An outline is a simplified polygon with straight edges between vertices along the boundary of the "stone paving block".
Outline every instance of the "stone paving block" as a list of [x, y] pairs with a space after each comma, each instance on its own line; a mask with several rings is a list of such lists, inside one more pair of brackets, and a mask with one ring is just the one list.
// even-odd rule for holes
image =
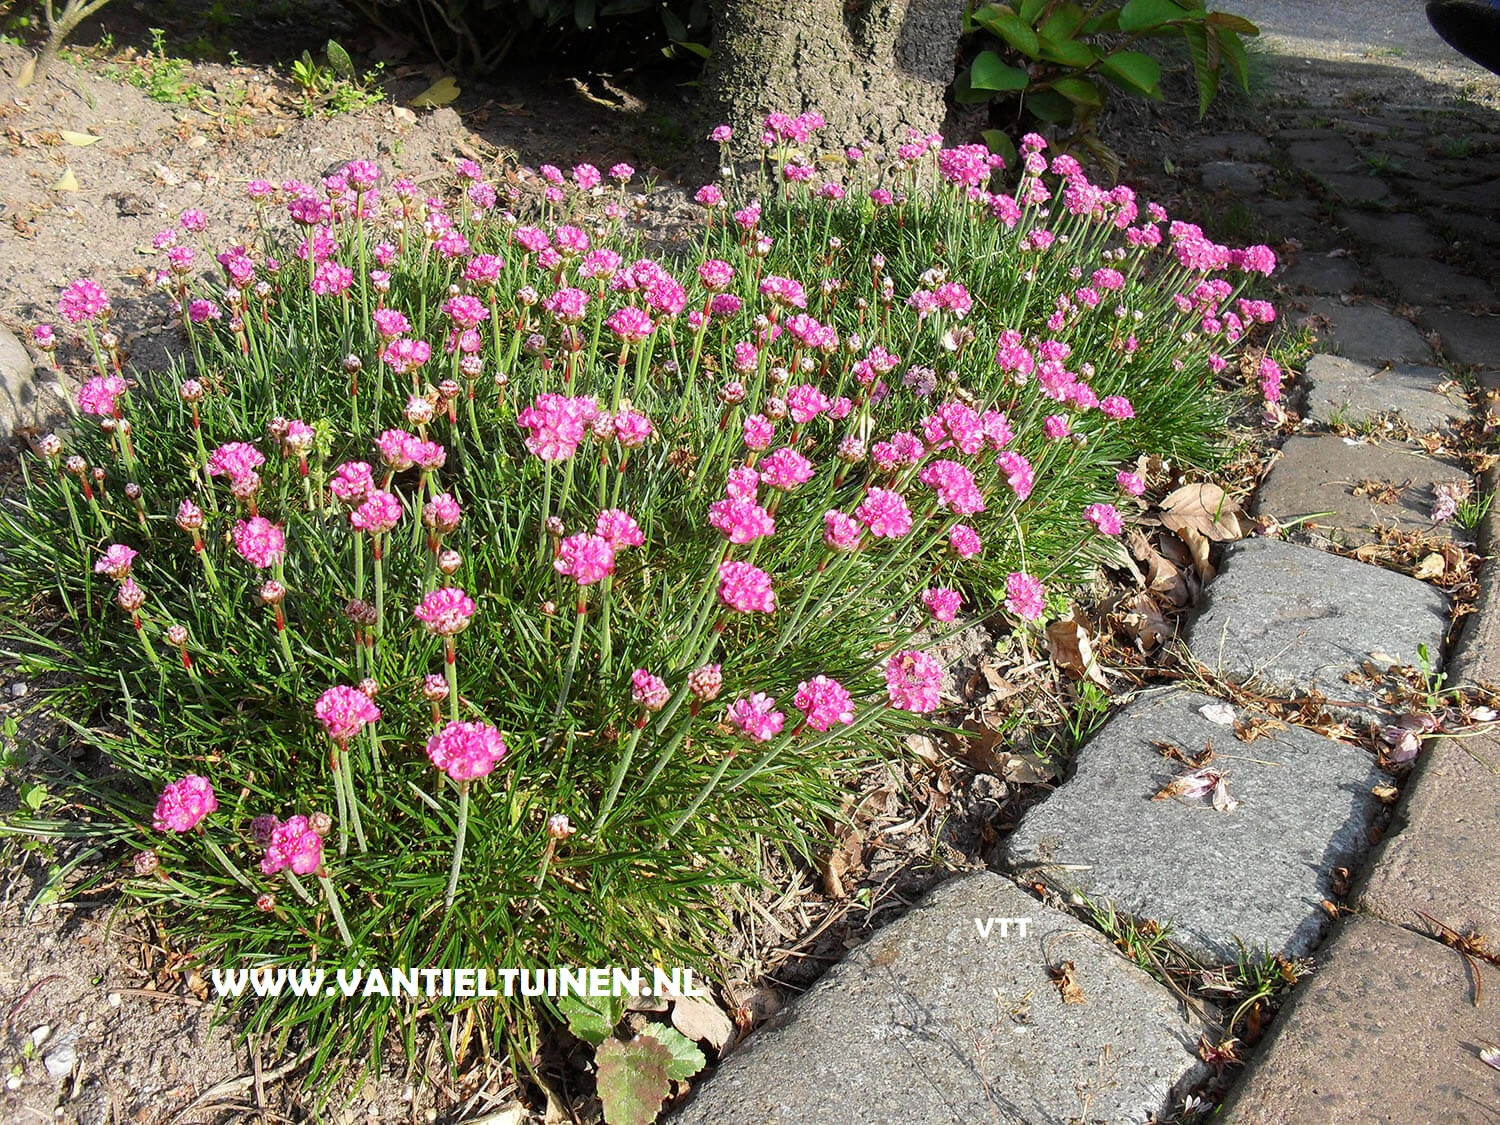
[[1271, 171], [1266, 165], [1241, 163], [1237, 161], [1211, 161], [1200, 166], [1200, 176], [1203, 187], [1209, 191], [1226, 191], [1235, 195], [1246, 196], [1258, 194], [1262, 189], [1262, 180]]
[[1500, 464], [1484, 471], [1477, 491], [1480, 495], [1491, 497], [1491, 504], [1480, 521], [1478, 531], [1485, 558], [1479, 569], [1479, 591], [1474, 614], [1466, 615], [1449, 665], [1452, 682], [1463, 685], [1486, 684], [1500, 685], [1500, 557], [1500, 504], [1493, 501], [1500, 490]]
[[1385, 716], [1376, 687], [1347, 683], [1344, 675], [1383, 654], [1398, 664], [1416, 665], [1420, 646], [1425, 645], [1436, 670], [1441, 668], [1443, 639], [1447, 628], [1448, 597], [1420, 580], [1308, 547], [1267, 539], [1247, 539], [1228, 545], [1218, 576], [1207, 586], [1204, 609], [1188, 628], [1187, 644], [1195, 659], [1234, 682], [1255, 682], [1275, 693], [1301, 697], [1313, 689], [1325, 695], [1329, 712], [1358, 723]]
[[1495, 303], [1495, 291], [1483, 280], [1463, 273], [1449, 265], [1428, 258], [1405, 256], [1384, 256], [1374, 259], [1377, 271], [1407, 303], [1417, 305], [1471, 304], [1487, 305]]
[[1287, 148], [1287, 159], [1295, 167], [1302, 171], [1318, 174], [1346, 172], [1358, 167], [1359, 161], [1355, 148], [1349, 141], [1332, 133], [1323, 136], [1293, 141]]
[[[1172, 1093], [1197, 1081], [1203, 1072], [1193, 1052], [1202, 1026], [1182, 1015], [1175, 997], [1077, 919], [1045, 906], [999, 875], [984, 871], [954, 879], [842, 960], [811, 990], [729, 1057], [671, 1120], [682, 1125], [856, 1125], [1093, 1120], [1136, 1123], [1160, 1117]], [[1047, 968], [1071, 960], [1085, 1001], [1064, 1005]], [[1029, 918], [1026, 936], [994, 926], [982, 937], [976, 924], [991, 918]]]
[[1442, 243], [1423, 220], [1412, 214], [1352, 210], [1344, 209], [1337, 213], [1337, 222], [1356, 237], [1381, 252], [1414, 256], [1428, 254], [1437, 251]]
[[[1424, 195], [1431, 202], [1439, 205], [1484, 213], [1493, 213], [1496, 199], [1500, 199], [1500, 176], [1480, 183], [1460, 184], [1450, 187], [1439, 184], [1430, 185]], [[1465, 174], [1472, 175], [1472, 169]]]
[[1443, 353], [1449, 360], [1460, 364], [1494, 368], [1500, 366], [1500, 317], [1473, 315], [1455, 311], [1434, 309], [1424, 312], [1420, 318], [1424, 325], [1439, 334]]
[[1320, 174], [1319, 178], [1332, 196], [1340, 202], [1354, 204], [1380, 202], [1390, 197], [1390, 187], [1384, 180], [1372, 175], [1348, 172], [1328, 172]]
[[1402, 364], [1389, 367], [1321, 353], [1310, 358], [1305, 371], [1306, 388], [1306, 417], [1323, 425], [1331, 425], [1336, 419], [1355, 427], [1381, 414], [1397, 413], [1416, 430], [1443, 430], [1469, 417], [1467, 402], [1439, 393], [1437, 388], [1450, 377], [1440, 368]]
[[1295, 989], [1292, 1000], [1274, 1021], [1272, 1033], [1213, 1120], [1228, 1125], [1364, 1125], [1378, 1122], [1393, 1125], [1495, 1125], [1500, 1116], [1500, 1073], [1478, 1059], [1479, 1044], [1496, 1039], [1495, 996], [1500, 996], [1500, 969], [1482, 966], [1484, 1007], [1474, 1007], [1474, 975], [1457, 952], [1419, 935], [1367, 918], [1354, 918], [1341, 925], [1318, 972]]
[[1319, 330], [1318, 335], [1325, 348], [1353, 359], [1378, 362], [1401, 362], [1424, 363], [1433, 361], [1433, 351], [1419, 330], [1409, 321], [1372, 305], [1344, 305], [1326, 298], [1317, 298], [1308, 302], [1310, 314], [1326, 319], [1329, 327]]
[[[1294, 539], [1322, 545], [1356, 546], [1373, 541], [1375, 525], [1447, 539], [1469, 540], [1470, 532], [1452, 521], [1434, 525], [1430, 517], [1437, 483], [1469, 481], [1469, 473], [1456, 462], [1419, 453], [1395, 444], [1373, 443], [1333, 435], [1291, 437], [1282, 446], [1282, 454], [1258, 492], [1253, 507], [1257, 514], [1269, 515], [1284, 523], [1299, 521], [1291, 533]], [[1385, 489], [1354, 494], [1364, 481], [1398, 486], [1393, 498]], [[1318, 514], [1310, 522], [1301, 518]]]
[[1426, 931], [1431, 929], [1415, 912], [1421, 910], [1458, 932], [1475, 932], [1500, 939], [1500, 882], [1493, 877], [1500, 869], [1500, 739], [1493, 734], [1475, 737], [1432, 739], [1425, 746], [1393, 821], [1374, 855], [1352, 905], [1389, 922]]
[[1276, 277], [1279, 282], [1295, 290], [1314, 293], [1334, 295], [1352, 290], [1360, 285], [1362, 274], [1357, 264], [1346, 256], [1335, 257], [1323, 254], [1304, 254], [1298, 257], [1295, 263]]
[[[1109, 902], [1132, 915], [1171, 923], [1170, 941], [1209, 963], [1235, 963], [1241, 946], [1300, 958], [1317, 946], [1330, 921], [1320, 903], [1334, 897], [1332, 867], [1351, 866], [1368, 847], [1367, 831], [1381, 808], [1370, 788], [1388, 779], [1366, 751], [1293, 726], [1242, 744], [1229, 727], [1208, 720], [1198, 708], [1216, 701], [1199, 693], [1177, 691], [1135, 699], [1113, 716], [1079, 753], [1073, 777], [1043, 803], [1029, 810], [1007, 844], [1006, 864], [1020, 876], [1039, 876], [1066, 891]], [[1212, 744], [1237, 808], [1223, 813], [1201, 803], [1152, 798], [1190, 768], [1163, 756], [1153, 742], [1168, 741], [1190, 756]]]
[[1272, 152], [1271, 145], [1264, 136], [1254, 133], [1237, 132], [1196, 138], [1186, 143], [1181, 151], [1185, 159], [1193, 161], [1205, 161], [1218, 157], [1239, 160], [1250, 160], [1270, 156]]

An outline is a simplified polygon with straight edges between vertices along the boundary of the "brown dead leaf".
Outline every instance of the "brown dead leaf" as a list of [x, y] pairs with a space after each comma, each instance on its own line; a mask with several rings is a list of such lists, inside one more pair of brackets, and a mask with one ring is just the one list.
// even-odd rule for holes
[[1077, 970], [1072, 960], [1062, 962], [1059, 966], [1048, 966], [1049, 976], [1059, 992], [1064, 1004], [1079, 1004], [1085, 1002], [1085, 995], [1077, 979]]
[[1387, 785], [1378, 785], [1371, 788], [1371, 793], [1380, 801], [1387, 804], [1394, 803], [1400, 796], [1398, 787]]
[[980, 771], [1014, 784], [1048, 784], [1056, 780], [1056, 770], [1040, 758], [1010, 752], [1002, 748], [1011, 736], [1008, 731], [992, 729], [980, 722], [969, 720], [962, 724], [966, 737], [961, 740], [960, 749], [965, 759]]
[[1242, 538], [1243, 532], [1239, 519], [1241, 508], [1218, 486], [1211, 483], [1197, 483], [1182, 486], [1168, 495], [1161, 503], [1163, 526], [1180, 533], [1185, 528], [1191, 527], [1201, 535], [1213, 541], [1226, 541]]
[[1446, 569], [1446, 563], [1442, 554], [1434, 552], [1424, 557], [1413, 570], [1412, 577], [1422, 580], [1429, 580], [1442, 576]]
[[734, 1026], [731, 1020], [719, 1007], [702, 999], [693, 997], [676, 997], [674, 1001], [671, 1016], [672, 1025], [687, 1038], [699, 1042], [705, 1042], [716, 1052], [720, 1051], [734, 1033]]
[[930, 767], [937, 768], [942, 760], [942, 756], [933, 740], [926, 735], [910, 734], [903, 739], [908, 750]]
[[1078, 622], [1070, 617], [1049, 624], [1045, 631], [1051, 656], [1054, 664], [1076, 679], [1089, 679], [1102, 687], [1108, 687], [1108, 682], [1097, 661], [1086, 629]]
[[1181, 536], [1190, 553], [1195, 573], [1200, 581], [1206, 583], [1214, 578], [1215, 570], [1209, 560], [1211, 539], [1191, 524], [1178, 529], [1177, 535]]

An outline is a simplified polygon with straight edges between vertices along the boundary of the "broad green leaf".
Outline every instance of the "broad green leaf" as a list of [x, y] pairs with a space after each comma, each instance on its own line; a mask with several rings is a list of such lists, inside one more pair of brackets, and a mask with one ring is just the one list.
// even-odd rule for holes
[[461, 90], [452, 76], [444, 76], [410, 101], [409, 106], [420, 108], [432, 108], [447, 105], [457, 99]]
[[963, 70], [956, 76], [953, 86], [954, 99], [957, 104], [965, 105], [986, 103], [994, 99], [997, 95], [992, 91], [975, 89], [972, 85], [969, 70]]
[[1035, 26], [1036, 22], [1048, 5], [1049, 0], [1022, 0], [1018, 12], [1021, 19], [1030, 25]]
[[1232, 75], [1246, 93], [1249, 93], [1249, 80], [1248, 57], [1244, 43], [1237, 33], [1226, 28], [1221, 28], [1216, 35], [1223, 61]]
[[557, 1006], [567, 1023], [569, 1030], [580, 1039], [597, 1046], [605, 1041], [622, 1018], [624, 1013], [623, 1001], [613, 996], [601, 997], [582, 997], [568, 995], [557, 998]]
[[1129, 0], [1120, 11], [1119, 28], [1122, 32], [1147, 31], [1171, 22], [1188, 18], [1189, 13], [1173, 0]]
[[1072, 68], [1083, 69], [1094, 65], [1098, 60], [1098, 55], [1089, 45], [1075, 39], [1055, 40], [1042, 33], [1039, 37], [1039, 56], [1046, 61], [1058, 63]]
[[325, 54], [331, 69], [342, 79], [351, 80], [355, 77], [355, 71], [352, 59], [346, 50], [335, 40], [329, 39], [325, 47]]
[[701, 43], [680, 41], [674, 41], [675, 46], [704, 59], [710, 58], [712, 53], [709, 46]]
[[1198, 88], [1200, 105], [1200, 119], [1205, 116], [1208, 107], [1217, 93], [1220, 73], [1219, 64], [1219, 46], [1217, 38], [1209, 36], [1201, 25], [1185, 24], [1182, 29], [1192, 59]]
[[1002, 130], [992, 129], [983, 131], [981, 135], [989, 150], [993, 153], [997, 153], [1003, 157], [1007, 167], [1014, 167], [1018, 162], [1018, 154], [1014, 143], [1008, 135]]
[[992, 51], [983, 51], [975, 59], [970, 70], [970, 84], [973, 89], [995, 91], [1024, 89], [1029, 81], [1026, 71], [1006, 63]]
[[597, 1086], [607, 1125], [652, 1125], [671, 1087], [667, 1072], [674, 1061], [670, 1050], [652, 1035], [639, 1035], [626, 1044], [612, 1037], [601, 1043], [596, 1054]]
[[706, 1057], [695, 1043], [673, 1027], [664, 1024], [652, 1023], [643, 1028], [643, 1033], [657, 1039], [671, 1054], [672, 1060], [667, 1069], [668, 1078], [684, 1080], [693, 1076], [706, 1066]]
[[81, 147], [85, 147], [95, 144], [102, 138], [95, 135], [67, 130], [60, 130], [60, 135], [64, 142], [70, 145]]
[[581, 30], [587, 30], [594, 26], [597, 15], [597, 7], [596, 0], [574, 0], [574, 23]]
[[974, 22], [1005, 42], [1014, 49], [1029, 57], [1035, 57], [1038, 49], [1038, 34], [1029, 24], [1007, 8], [992, 4], [974, 13]]
[[611, 17], [635, 14], [648, 10], [651, 6], [650, 0], [608, 0], [601, 10], [601, 14], [606, 17]]
[[1103, 95], [1097, 86], [1085, 76], [1073, 75], [1057, 79], [1051, 87], [1076, 105], [1098, 107], [1103, 105]]
[[1049, 123], [1065, 126], [1071, 124], [1075, 116], [1075, 107], [1067, 98], [1054, 90], [1044, 89], [1028, 95], [1024, 107], [1038, 118]]
[[679, 16], [669, 8], [663, 7], [661, 11], [661, 20], [669, 38], [675, 41], [680, 41], [688, 39], [689, 35], [688, 29]]
[[1145, 53], [1134, 51], [1120, 51], [1106, 57], [1100, 64], [1101, 71], [1111, 80], [1123, 88], [1154, 98], [1160, 98], [1160, 66], [1155, 59]]
[[1037, 30], [1040, 36], [1059, 42], [1073, 38], [1082, 27], [1087, 18], [1087, 13], [1080, 5], [1070, 2], [1065, 2], [1053, 9]]
[[1260, 32], [1258, 26], [1243, 17], [1231, 13], [1215, 11], [1207, 14], [1205, 18], [1205, 23], [1214, 27], [1235, 32], [1241, 35], [1252, 36], [1258, 36]]

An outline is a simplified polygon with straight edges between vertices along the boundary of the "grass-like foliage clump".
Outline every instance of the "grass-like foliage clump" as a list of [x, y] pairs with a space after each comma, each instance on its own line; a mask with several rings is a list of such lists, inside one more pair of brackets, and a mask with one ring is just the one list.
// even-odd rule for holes
[[[109, 325], [109, 295], [87, 278], [71, 284], [36, 342], [82, 375], [75, 419], [22, 454], [24, 482], [0, 513], [0, 584], [13, 650], [53, 685], [47, 701], [73, 718], [115, 771], [74, 790], [89, 832], [134, 849], [129, 892], [164, 909], [208, 966], [706, 966], [737, 888], [754, 880], [766, 848], [806, 858], [838, 813], [840, 777], [939, 708], [942, 668], [919, 644], [956, 619], [1002, 613], [1017, 630], [1037, 630], [1122, 521], [1115, 501], [1140, 494], [1142, 453], [1203, 464], [1226, 415], [1214, 377], [1268, 307], [1238, 294], [1274, 261], [1265, 247], [1231, 251], [1121, 189], [1093, 186], [1076, 163], [1029, 138], [1008, 192], [989, 192], [998, 171], [982, 148], [913, 141], [873, 191], [850, 194], [814, 173], [816, 116], [767, 121], [775, 174], [703, 187], [701, 226], [651, 258], [627, 166], [524, 173], [459, 161], [453, 183], [424, 189], [360, 161], [315, 185], [249, 183], [263, 222], [219, 239], [192, 210], [156, 238], [164, 260], [156, 280], [183, 313], [186, 357], [170, 371], [125, 373]], [[308, 1031], [323, 1060], [409, 1031], [425, 999], [281, 996], [246, 1008], [254, 1028]], [[478, 1001], [483, 1026], [525, 1058], [545, 1009], [521, 998]]]

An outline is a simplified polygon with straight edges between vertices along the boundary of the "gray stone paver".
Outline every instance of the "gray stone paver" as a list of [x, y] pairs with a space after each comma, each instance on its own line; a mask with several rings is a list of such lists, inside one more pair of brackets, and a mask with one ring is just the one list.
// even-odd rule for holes
[[1416, 579], [1308, 547], [1266, 539], [1248, 539], [1228, 545], [1220, 573], [1206, 588], [1204, 609], [1188, 628], [1187, 643], [1193, 658], [1234, 682], [1253, 682], [1270, 691], [1300, 698], [1313, 689], [1325, 696], [1330, 713], [1358, 723], [1381, 718], [1388, 713], [1378, 685], [1349, 683], [1344, 677], [1369, 662], [1417, 665], [1419, 646], [1425, 646], [1434, 667], [1441, 668], [1442, 645], [1447, 626], [1448, 599], [1441, 591]]
[[1439, 393], [1437, 388], [1450, 378], [1441, 368], [1403, 364], [1390, 367], [1320, 353], [1309, 359], [1304, 376], [1307, 387], [1305, 416], [1326, 427], [1337, 420], [1356, 427], [1382, 414], [1397, 413], [1415, 430], [1442, 430], [1467, 418], [1470, 412], [1467, 403], [1457, 397]]
[[1242, 163], [1235, 161], [1213, 161], [1201, 165], [1200, 174], [1202, 185], [1207, 191], [1226, 191], [1234, 195], [1247, 196], [1258, 194], [1262, 189], [1263, 179], [1270, 169], [1263, 165]]
[[1372, 858], [1367, 876], [1352, 902], [1356, 908], [1395, 924], [1430, 930], [1416, 912], [1421, 910], [1456, 931], [1493, 935], [1500, 950], [1500, 881], [1489, 876], [1500, 868], [1500, 737], [1485, 735], [1429, 740], [1408, 783], [1401, 807]]
[[[1231, 727], [1210, 721], [1198, 709], [1216, 701], [1200, 693], [1176, 691], [1135, 699], [1115, 714], [1079, 753], [1073, 777], [1044, 802], [1029, 811], [1008, 842], [1005, 862], [1021, 877], [1040, 877], [1067, 891], [1110, 902], [1130, 914], [1171, 924], [1170, 941], [1209, 964], [1235, 963], [1243, 948], [1300, 958], [1315, 948], [1330, 920], [1320, 903], [1335, 896], [1332, 868], [1349, 866], [1369, 847], [1366, 834], [1381, 806], [1370, 790], [1385, 779], [1367, 751], [1294, 727], [1265, 734], [1248, 743], [1237, 740]], [[1238, 807], [1224, 813], [1197, 801], [1153, 798], [1191, 768], [1163, 756], [1156, 741], [1169, 741], [1191, 757], [1211, 745]]]
[[1484, 316], [1444, 309], [1425, 310], [1420, 318], [1423, 325], [1438, 333], [1444, 355], [1455, 363], [1485, 367], [1500, 367], [1500, 316]]
[[1359, 287], [1363, 276], [1357, 265], [1346, 256], [1304, 253], [1284, 272], [1276, 278], [1279, 282], [1295, 290], [1323, 294], [1336, 295]]
[[1376, 270], [1405, 302], [1415, 305], [1473, 304], [1478, 305], [1494, 304], [1495, 292], [1486, 282], [1439, 261], [1402, 255], [1375, 258]]
[[1344, 305], [1326, 298], [1316, 298], [1308, 302], [1309, 313], [1327, 320], [1329, 326], [1317, 333], [1323, 349], [1364, 361], [1425, 363], [1433, 361], [1433, 353], [1425, 338], [1411, 322], [1375, 306], [1366, 304]]
[[1294, 141], [1286, 146], [1286, 158], [1295, 167], [1302, 171], [1315, 174], [1338, 173], [1350, 171], [1358, 167], [1359, 161], [1354, 145], [1341, 137], [1331, 133]]
[[1422, 219], [1412, 214], [1363, 211], [1344, 209], [1337, 213], [1338, 223], [1347, 229], [1359, 240], [1370, 245], [1374, 252], [1412, 256], [1429, 254], [1438, 250], [1441, 245], [1437, 237]]
[[1474, 1006], [1474, 974], [1457, 952], [1416, 934], [1372, 919], [1356, 918], [1343, 923], [1312, 978], [1298, 985], [1290, 1005], [1277, 1016], [1268, 1043], [1260, 1048], [1214, 1121], [1232, 1125], [1256, 1125], [1389, 1123], [1393, 1125], [1493, 1125], [1500, 1117], [1500, 1074], [1478, 1058], [1479, 1044], [1496, 1039], [1495, 996], [1500, 996], [1500, 970], [1482, 964], [1484, 1007]]
[[1379, 202], [1388, 199], [1392, 191], [1385, 181], [1376, 176], [1351, 172], [1327, 172], [1318, 176], [1331, 195], [1340, 202], [1357, 204]]
[[[1468, 530], [1450, 520], [1436, 525], [1431, 518], [1437, 483], [1467, 483], [1470, 474], [1455, 462], [1389, 443], [1374, 443], [1335, 435], [1295, 436], [1284, 442], [1282, 453], [1258, 493], [1252, 510], [1295, 526], [1288, 531], [1291, 539], [1316, 545], [1358, 546], [1374, 540], [1377, 526], [1439, 538], [1468, 540]], [[1380, 489], [1380, 485], [1396, 485], [1394, 490]]]
[[[983, 872], [955, 878], [846, 957], [811, 990], [726, 1060], [671, 1120], [686, 1125], [762, 1125], [769, 1122], [845, 1125], [1099, 1120], [1137, 1123], [1161, 1115], [1173, 1090], [1194, 1083], [1203, 1071], [1193, 1051], [1203, 1028], [1181, 1015], [1175, 995], [1115, 951], [1109, 942], [1074, 918], [1045, 906], [999, 875]], [[1046, 966], [1071, 960], [1084, 1002], [1064, 1004]], [[1028, 936], [979, 935], [975, 919], [1030, 918]]]

